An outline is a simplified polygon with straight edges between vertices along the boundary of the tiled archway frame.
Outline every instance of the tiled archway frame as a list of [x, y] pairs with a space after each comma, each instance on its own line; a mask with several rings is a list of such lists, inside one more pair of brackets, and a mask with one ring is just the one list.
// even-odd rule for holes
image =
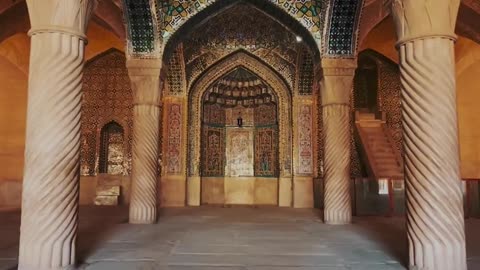
[[213, 65], [197, 78], [193, 84], [189, 92], [188, 141], [188, 152], [189, 176], [199, 176], [199, 171], [201, 150], [200, 146], [201, 134], [201, 123], [202, 101], [203, 95], [210, 85], [230, 71], [237, 67], [241, 66], [251, 71], [257, 75], [269, 85], [277, 95], [278, 100], [279, 130], [279, 147], [280, 177], [290, 177], [292, 174], [292, 100], [291, 92], [284, 80], [270, 67], [245, 51], [239, 51], [227, 56]]
[[[156, 4], [155, 8], [156, 23], [159, 27], [164, 43], [190, 19], [209, 6], [220, 5], [224, 5], [229, 6], [241, 2], [232, 0], [228, 1], [224, 0], [196, 0], [192, 1], [164, 1]], [[262, 6], [269, 4], [277, 7], [299, 22], [312, 36], [320, 44], [322, 28], [321, 14], [322, 0], [249, 0], [250, 3], [257, 6]]]

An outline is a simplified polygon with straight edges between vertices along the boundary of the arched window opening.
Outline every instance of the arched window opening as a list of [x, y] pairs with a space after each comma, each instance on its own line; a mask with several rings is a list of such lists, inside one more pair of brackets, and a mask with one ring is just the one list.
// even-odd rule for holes
[[124, 152], [124, 130], [122, 126], [115, 122], [111, 121], [104, 126], [101, 131], [101, 143], [100, 147], [99, 168], [99, 173], [105, 173], [114, 175], [118, 175], [122, 174], [123, 170]]

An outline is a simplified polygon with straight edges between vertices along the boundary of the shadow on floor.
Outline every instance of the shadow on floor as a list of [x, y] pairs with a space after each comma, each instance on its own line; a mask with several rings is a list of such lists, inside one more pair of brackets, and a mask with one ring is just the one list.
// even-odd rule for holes
[[84, 262], [101, 244], [109, 241], [113, 236], [115, 227], [123, 223], [128, 223], [128, 207], [122, 206], [118, 207], [114, 206], [97, 206], [91, 207], [80, 208], [79, 217], [79, 230], [77, 238], [77, 246], [78, 250], [77, 257], [77, 261], [80, 263]]
[[[405, 223], [405, 219], [402, 217], [389, 217], [389, 218], [369, 216], [370, 217], [354, 217], [353, 222], [354, 228], [377, 243], [379, 243], [386, 253], [393, 257], [405, 267], [407, 267], [408, 263], [407, 241]], [[370, 223], [375, 223], [375, 226], [371, 226]]]

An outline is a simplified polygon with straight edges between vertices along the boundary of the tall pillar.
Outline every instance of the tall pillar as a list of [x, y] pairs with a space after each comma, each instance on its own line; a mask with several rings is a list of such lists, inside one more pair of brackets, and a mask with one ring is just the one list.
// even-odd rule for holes
[[356, 65], [356, 60], [352, 59], [322, 59], [323, 79], [321, 87], [321, 94], [323, 118], [324, 138], [324, 166], [325, 170], [324, 177], [325, 185], [324, 194], [324, 222], [327, 224], [346, 224], [351, 223], [352, 214], [350, 192], [350, 169], [351, 141], [350, 118], [350, 97]]
[[436, 1], [416, 0], [396, 0], [393, 4], [393, 12], [398, 40], [402, 91], [403, 141], [405, 152], [405, 171], [407, 210], [407, 230], [409, 253], [409, 269], [436, 270], [466, 270], [466, 262], [463, 203], [459, 170], [459, 148], [458, 148], [454, 49], [454, 30], [459, 3], [459, 0], [440, 0]]
[[132, 181], [129, 217], [129, 222], [133, 224], [151, 224], [156, 222], [157, 216], [157, 183], [158, 179], [157, 174], [159, 143], [159, 132], [161, 104], [160, 73], [162, 64], [161, 59], [129, 59], [127, 62], [127, 67], [132, 86], [133, 94], [133, 134], [132, 157], [132, 173], [131, 177]]
[[27, 0], [28, 9], [32, 28], [29, 33], [31, 38], [26, 137], [19, 256], [19, 269], [24, 270], [73, 269], [75, 262], [75, 250], [78, 220], [80, 136], [81, 92], [84, 58], [84, 48], [86, 41], [86, 29], [94, 4], [94, 0], [55, 0], [41, 1]]

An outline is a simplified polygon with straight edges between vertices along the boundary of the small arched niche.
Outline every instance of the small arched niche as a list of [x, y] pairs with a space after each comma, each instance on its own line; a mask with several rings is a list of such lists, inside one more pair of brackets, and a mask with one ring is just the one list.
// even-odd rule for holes
[[101, 130], [99, 164], [99, 173], [102, 173], [114, 175], [121, 175], [123, 172], [123, 165], [125, 156], [124, 141], [124, 130], [122, 126], [115, 121], [111, 121], [104, 125]]

